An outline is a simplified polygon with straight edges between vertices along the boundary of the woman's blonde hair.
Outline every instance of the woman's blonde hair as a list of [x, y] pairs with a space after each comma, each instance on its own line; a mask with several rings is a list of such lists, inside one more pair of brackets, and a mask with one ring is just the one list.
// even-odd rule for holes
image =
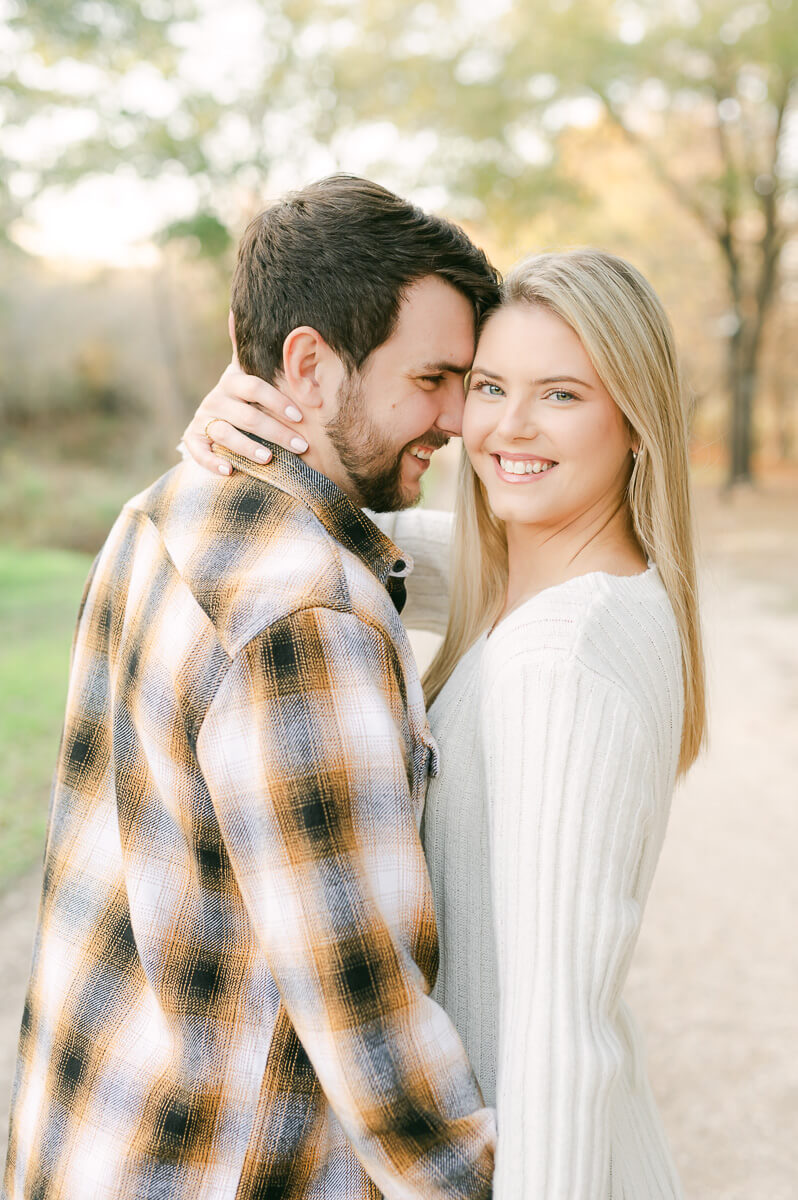
[[[636, 269], [619, 257], [596, 250], [582, 250], [534, 255], [516, 265], [503, 282], [499, 308], [524, 304], [541, 306], [564, 320], [578, 335], [600, 379], [627, 420], [640, 444], [625, 493], [635, 533], [645, 555], [656, 563], [674, 611], [681, 641], [685, 702], [679, 773], [686, 772], [704, 744], [706, 721], [704, 664], [698, 606], [688, 458], [688, 402], [670, 323], [653, 289]], [[428, 704], [436, 697], [465, 651], [497, 619], [505, 600], [508, 572], [504, 524], [491, 513], [484, 487], [463, 451], [460, 469], [451, 575], [453, 582], [450, 619], [443, 643], [424, 679]]]

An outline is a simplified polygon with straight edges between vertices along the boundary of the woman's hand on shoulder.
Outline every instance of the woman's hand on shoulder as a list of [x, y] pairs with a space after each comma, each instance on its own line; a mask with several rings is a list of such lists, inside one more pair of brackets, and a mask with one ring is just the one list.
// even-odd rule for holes
[[189, 454], [200, 466], [214, 473], [231, 474], [233, 468], [227, 460], [214, 452], [214, 446], [221, 446], [232, 452], [260, 463], [269, 462], [272, 451], [246, 435], [251, 433], [295, 453], [303, 453], [309, 445], [296, 426], [303, 420], [300, 410], [277, 389], [258, 377], [244, 374], [235, 357], [212, 390], [205, 396], [183, 434], [182, 442]]

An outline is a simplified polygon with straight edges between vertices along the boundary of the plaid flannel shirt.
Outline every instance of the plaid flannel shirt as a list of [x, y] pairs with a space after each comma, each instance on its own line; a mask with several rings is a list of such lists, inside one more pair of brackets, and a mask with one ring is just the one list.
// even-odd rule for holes
[[266, 468], [232, 457], [241, 471], [227, 482], [184, 462], [125, 507], [91, 571], [76, 632], [65, 726], [51, 805], [42, 900], [21, 1035], [3, 1196], [8, 1200], [351, 1200], [489, 1197], [496, 1130], [453, 1025], [429, 996], [437, 967], [437, 940], [430, 886], [418, 832], [426, 780], [436, 757], [411, 649], [388, 588], [401, 589], [400, 551], [332, 482], [280, 451]]

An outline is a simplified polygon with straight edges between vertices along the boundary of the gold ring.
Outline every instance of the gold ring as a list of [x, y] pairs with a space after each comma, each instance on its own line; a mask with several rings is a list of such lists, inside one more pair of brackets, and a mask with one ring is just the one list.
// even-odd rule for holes
[[206, 438], [211, 443], [213, 440], [208, 431], [213, 422], [220, 418], [212, 417], [206, 422], [204, 430], [204, 434]]

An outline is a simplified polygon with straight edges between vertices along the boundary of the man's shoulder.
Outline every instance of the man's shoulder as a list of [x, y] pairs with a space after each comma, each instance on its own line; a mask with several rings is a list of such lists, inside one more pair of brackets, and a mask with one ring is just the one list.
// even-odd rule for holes
[[309, 608], [324, 608], [349, 613], [378, 624], [391, 623], [390, 610], [395, 611], [385, 588], [361, 560], [337, 541], [307, 505], [285, 490], [242, 472], [218, 480], [192, 463], [180, 464], [129, 502], [127, 509], [152, 522], [176, 571], [215, 626], [222, 645], [231, 656], [260, 632], [291, 614]]

